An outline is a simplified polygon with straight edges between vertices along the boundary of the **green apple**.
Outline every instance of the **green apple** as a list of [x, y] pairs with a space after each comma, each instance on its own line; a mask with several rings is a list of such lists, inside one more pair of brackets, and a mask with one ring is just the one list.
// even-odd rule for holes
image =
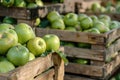
[[92, 28], [84, 31], [82, 32], [87, 32], [100, 34], [100, 31], [96, 28]]
[[103, 15], [99, 15], [98, 18], [100, 20], [107, 20], [109, 23], [111, 20], [111, 19], [108, 15], [102, 14]]
[[13, 6], [14, 2], [14, 0], [1, 0], [1, 4], [7, 7], [9, 7]]
[[17, 7], [24, 7], [25, 9], [26, 5], [26, 2], [23, 0], [15, 0], [14, 5]]
[[66, 26], [65, 30], [72, 31], [76, 32], [76, 28], [71, 26], [67, 27]]
[[80, 21], [87, 17], [89, 17], [85, 14], [80, 13], [79, 15], [78, 13], [78, 21]]
[[94, 2], [91, 6], [91, 10], [94, 12], [101, 12], [99, 11], [101, 7], [100, 3], [95, 2], [95, 4]]
[[85, 30], [91, 28], [92, 28], [93, 24], [93, 22], [91, 18], [89, 17], [87, 17], [85, 18], [80, 21], [80, 25], [84, 31]]
[[110, 23], [110, 21], [104, 19], [100, 19], [98, 20], [104, 23], [106, 27], [109, 27]]
[[36, 59], [35, 58], [34, 54], [30, 52], [29, 55], [29, 61]]
[[40, 18], [36, 18], [34, 24], [35, 26], [39, 26], [39, 23], [40, 25], [41, 19]]
[[56, 19], [56, 20], [52, 22], [51, 27], [51, 28], [56, 29], [64, 30], [65, 29], [65, 25], [62, 19]]
[[106, 12], [106, 8], [102, 6], [101, 5], [100, 10], [101, 13], [105, 13]]
[[66, 46], [71, 47], [75, 47], [75, 44], [72, 42], [67, 42], [63, 45]]
[[88, 64], [88, 60], [77, 58], [72, 61], [79, 64]]
[[73, 13], [69, 13], [64, 16], [64, 21], [65, 25], [69, 26], [73, 26], [77, 24], [78, 20], [78, 18], [77, 14]]
[[76, 45], [80, 48], [91, 48], [91, 45], [88, 43], [84, 43], [80, 42]]
[[35, 37], [35, 34], [32, 28], [30, 28], [32, 27], [25, 23], [20, 23], [16, 25], [14, 30], [15, 30], [18, 36], [18, 42], [22, 44], [24, 44], [29, 40]]
[[53, 51], [51, 50], [56, 51], [59, 49], [60, 45], [60, 41], [58, 36], [54, 34], [46, 34], [48, 35], [44, 35], [43, 38], [45, 40], [46, 44], [46, 50], [49, 51]]
[[33, 3], [28, 3], [27, 8], [31, 8], [29, 9], [33, 8], [37, 8], [38, 6], [38, 5], [32, 2]]
[[0, 26], [0, 32], [6, 32], [10, 30], [10, 29], [14, 29], [14, 26], [10, 24], [6, 23], [1, 23]]
[[102, 22], [99, 21], [95, 23], [93, 27], [98, 29], [100, 32], [100, 33], [104, 33], [110, 30], [109, 29], [109, 28], [105, 26], [106, 25]]
[[17, 20], [14, 18], [6, 16], [6, 17], [3, 18], [2, 22], [4, 23], [13, 24], [17, 24]]
[[91, 15], [90, 17], [92, 20], [94, 24], [97, 20], [98, 22], [98, 17], [95, 15]]
[[6, 53], [9, 49], [10, 48], [17, 44], [18, 40], [18, 38], [16, 32], [14, 30], [10, 30], [7, 32], [0, 32], [0, 46], [3, 46], [1, 47], [0, 48], [0, 54], [5, 55], [3, 54], [7, 54]]
[[21, 66], [25, 64], [29, 61], [29, 50], [25, 47], [21, 45], [16, 45], [18, 46], [15, 46], [9, 49], [6, 56], [7, 56], [7, 59], [16, 66]]
[[119, 27], [118, 21], [111, 21], [110, 24], [109, 28], [111, 29], [111, 30]]
[[55, 21], [56, 19], [60, 19], [61, 18], [60, 14], [56, 11], [52, 11], [47, 14], [47, 19], [51, 22]]
[[43, 1], [41, 0], [35, 0], [35, 2], [39, 7], [44, 6]]
[[15, 69], [15, 67], [11, 62], [7, 61], [0, 61], [0, 73], [6, 73], [10, 71]]
[[27, 43], [27, 47], [31, 53], [32, 52], [35, 56], [39, 56], [46, 51], [46, 44], [44, 40], [45, 39], [43, 39], [39, 37], [37, 37], [30, 39]]

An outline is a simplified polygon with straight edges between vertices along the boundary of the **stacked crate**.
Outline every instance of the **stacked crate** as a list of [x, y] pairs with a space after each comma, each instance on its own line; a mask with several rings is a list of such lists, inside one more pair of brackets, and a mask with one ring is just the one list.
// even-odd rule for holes
[[[86, 33], [84, 32], [74, 32], [61, 30], [49, 29], [45, 29], [37, 28], [35, 29], [36, 35], [40, 36], [44, 36], [44, 35], [49, 33], [50, 34], [54, 34], [58, 35], [61, 41], [78, 42], [87, 43], [91, 44], [91, 49], [89, 49], [73, 47], [64, 46], [64, 50], [66, 55], [69, 57], [73, 57], [77, 58], [88, 59], [90, 62], [90, 64], [84, 65], [75, 63], [71, 63], [71, 61], [65, 68], [65, 72], [68, 73], [70, 73], [66, 75], [72, 74], [72, 76], [74, 76], [74, 79], [73, 77], [70, 79], [71, 75], [66, 77], [65, 76], [65, 80], [66, 80], [79, 80], [75, 78], [78, 77], [81, 75], [87, 76], [87, 77], [95, 79], [106, 79], [110, 77], [110, 75], [112, 75], [119, 66], [120, 64], [120, 55], [118, 54], [120, 49], [120, 28], [114, 29], [110, 31], [103, 34]], [[109, 60], [107, 59], [113, 59], [109, 62], [106, 62]]]
[[[1, 73], [0, 76], [0, 80], [64, 80], [64, 62], [61, 58], [57, 53], [50, 53], [50, 54], [44, 57], [39, 57], [29, 62], [23, 66], [19, 67], [14, 70], [4, 74]], [[34, 22], [35, 24], [35, 19], [39, 17], [39, 18], [44, 17], [45, 17], [48, 12], [51, 11], [55, 10], [59, 12], [61, 12], [63, 9], [63, 4], [59, 3], [57, 4], [48, 4], [42, 7], [39, 7], [31, 9], [26, 8], [10, 7], [9, 8], [2, 6], [0, 6], [0, 17], [2, 17], [6, 16], [11, 17], [17, 19], [17, 23], [25, 23], [29, 24], [32, 28], [35, 27]]]
[[1, 73], [0, 76], [0, 80], [65, 80], [63, 79], [64, 77], [64, 63], [62, 59], [55, 53], [52, 53], [44, 57], [39, 57], [29, 62], [23, 66], [17, 68], [12, 71], [11, 71], [8, 73], [3, 73], [5, 74]]
[[61, 3], [58, 3], [54, 4], [49, 4], [45, 5], [42, 7], [33, 8], [31, 9], [27, 8], [13, 7], [9, 7], [9, 8], [2, 6], [0, 6], [0, 16], [2, 17], [3, 16], [7, 16], [17, 19], [17, 23], [25, 22], [26, 23], [32, 26], [35, 26], [35, 23], [34, 25], [36, 18], [46, 17], [44, 16], [46, 16], [48, 12], [55, 10], [61, 13], [62, 11], [63, 13], [63, 9], [64, 5]]

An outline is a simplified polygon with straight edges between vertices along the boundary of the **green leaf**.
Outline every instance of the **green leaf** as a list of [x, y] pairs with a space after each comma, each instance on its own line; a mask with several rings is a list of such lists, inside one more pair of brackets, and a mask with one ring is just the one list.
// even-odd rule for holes
[[63, 60], [66, 66], [69, 62], [68, 59], [67, 59], [65, 54], [61, 51], [56, 51], [56, 52]]

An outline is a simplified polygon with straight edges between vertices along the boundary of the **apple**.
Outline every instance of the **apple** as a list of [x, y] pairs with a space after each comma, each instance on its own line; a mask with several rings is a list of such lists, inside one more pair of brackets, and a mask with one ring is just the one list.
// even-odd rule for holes
[[107, 12], [106, 11], [106, 8], [103, 6], [100, 7], [100, 12], [103, 13]]
[[100, 34], [100, 31], [96, 28], [92, 28], [84, 31], [82, 32], [87, 32]]
[[66, 26], [65, 30], [72, 31], [76, 32], [76, 28], [71, 26], [67, 27]]
[[4, 23], [13, 24], [17, 24], [17, 20], [16, 19], [11, 17], [5, 16], [2, 21]]
[[1, 0], [1, 4], [7, 7], [9, 7], [13, 6], [14, 2], [14, 0]]
[[100, 33], [104, 33], [110, 30], [109, 29], [109, 28], [105, 26], [106, 25], [102, 22], [99, 21], [95, 23], [93, 27], [98, 29], [100, 32]]
[[78, 18], [77, 14], [73, 13], [69, 13], [65, 15], [63, 20], [64, 20], [65, 25], [69, 26], [73, 26], [77, 24], [78, 20]]
[[11, 62], [7, 61], [0, 61], [0, 73], [6, 73], [10, 71], [15, 69], [15, 67]]
[[85, 14], [80, 13], [79, 15], [78, 13], [78, 21], [80, 21], [85, 18], [87, 17], [89, 17]]
[[29, 40], [35, 37], [35, 34], [32, 28], [30, 28], [32, 27], [25, 23], [20, 23], [16, 25], [14, 30], [15, 30], [18, 36], [18, 42], [22, 44], [24, 44]]
[[103, 20], [101, 19], [106, 20], [109, 21], [107, 22], [111, 21], [111, 19], [108, 15], [102, 14], [103, 15], [99, 15], [98, 18], [99, 20]]
[[30, 52], [29, 53], [29, 61], [36, 59], [35, 58], [34, 54]]
[[87, 17], [85, 18], [80, 21], [80, 25], [84, 31], [85, 30], [91, 28], [92, 28], [93, 24], [93, 22], [91, 18], [89, 17]]
[[79, 64], [88, 64], [88, 60], [83, 59], [79, 58], [77, 58], [72, 61]]
[[91, 15], [90, 17], [92, 20], [94, 24], [97, 20], [98, 22], [98, 17], [95, 15]]
[[91, 48], [91, 45], [88, 43], [84, 43], [80, 42], [76, 45], [80, 48]]
[[33, 8], [37, 8], [39, 6], [37, 4], [33, 3], [28, 3], [27, 8], [31, 8], [29, 9]]
[[91, 10], [94, 12], [99, 12], [99, 11], [101, 7], [100, 3], [95, 2], [95, 4], [94, 2], [91, 6]]
[[35, 0], [35, 2], [39, 7], [44, 6], [43, 1], [41, 0]]
[[14, 5], [17, 7], [24, 7], [25, 9], [26, 5], [26, 2], [23, 0], [15, 0]]
[[31, 53], [32, 52], [35, 56], [39, 56], [46, 51], [46, 44], [44, 40], [45, 39], [43, 39], [39, 37], [37, 37], [30, 39], [27, 43], [27, 47]]
[[51, 28], [56, 29], [64, 30], [65, 29], [65, 25], [62, 19], [58, 19], [54, 21], [53, 21], [51, 25]]
[[119, 27], [118, 21], [111, 21], [109, 28], [111, 29], [111, 30]]
[[21, 66], [25, 64], [29, 61], [29, 50], [25, 47], [21, 45], [17, 45], [13, 47], [8, 50], [7, 55], [6, 55], [8, 60], [16, 66]]
[[110, 21], [104, 19], [100, 19], [98, 20], [104, 23], [106, 27], [109, 27], [110, 23]]
[[17, 44], [18, 42], [18, 38], [16, 32], [14, 30], [10, 30], [7, 32], [0, 32], [0, 46], [3, 46], [1, 47], [0, 48], [0, 54], [5, 55], [6, 53], [9, 49], [10, 48]]
[[0, 26], [0, 32], [5, 32], [10, 30], [8, 29], [14, 29], [14, 26], [10, 24], [6, 23], [1, 23]]
[[46, 34], [48, 35], [44, 35], [43, 38], [45, 40], [46, 44], [46, 50], [49, 51], [53, 51], [51, 50], [56, 51], [59, 49], [60, 45], [60, 41], [58, 36], [54, 34]]
[[47, 19], [51, 22], [55, 21], [56, 19], [60, 19], [61, 18], [60, 14], [56, 11], [52, 11], [47, 14]]

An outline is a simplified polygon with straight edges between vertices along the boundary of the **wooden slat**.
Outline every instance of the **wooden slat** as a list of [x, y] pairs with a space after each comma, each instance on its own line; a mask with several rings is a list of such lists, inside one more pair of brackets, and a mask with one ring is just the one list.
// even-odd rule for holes
[[104, 61], [104, 52], [100, 51], [93, 50], [89, 49], [85, 49], [81, 48], [71, 47], [65, 46], [64, 49], [65, 54], [70, 57], [74, 57], [87, 59], [94, 60]]
[[9, 16], [15, 18], [24, 19], [28, 19], [32, 16], [31, 15], [30, 11], [25, 8], [20, 8], [12, 7], [8, 8], [6, 7], [0, 6], [0, 16]]
[[64, 62], [61, 58], [61, 57], [56, 54], [53, 54], [53, 61], [55, 69], [55, 80], [64, 80]]
[[118, 52], [120, 49], [120, 39], [117, 40], [107, 48], [105, 52], [106, 54], [106, 59], [108, 59], [116, 56], [117, 55], [116, 52]]
[[94, 79], [89, 78], [85, 77], [82, 77], [78, 75], [75, 75], [65, 74], [64, 80], [96, 80]]
[[55, 72], [54, 69], [51, 69], [46, 72], [41, 74], [34, 79], [35, 80], [53, 80], [53, 77], [55, 73], [53, 72]]
[[49, 12], [54, 10], [60, 13], [64, 12], [63, 11], [63, 9], [64, 5], [59, 3], [55, 4], [47, 4], [42, 7], [43, 8], [38, 8], [38, 17], [45, 18], [43, 17], [47, 17], [46, 16]]
[[[46, 70], [52, 66], [53, 66], [53, 63], [51, 59], [51, 55], [49, 55], [45, 57], [40, 57], [27, 63], [27, 64], [19, 68], [18, 70], [14, 71], [13, 72], [13, 73], [8, 74], [7, 78], [11, 80], [33, 80], [35, 76], [41, 73]], [[2, 77], [1, 74], [0, 77]]]
[[75, 63], [69, 63], [65, 68], [65, 72], [77, 74], [87, 75], [97, 77], [103, 77], [103, 68], [100, 66], [87, 65], [83, 65]]
[[61, 40], [65, 41], [80, 42], [88, 43], [95, 44], [104, 44], [104, 35], [102, 34], [94, 34], [90, 33], [78, 32], [73, 32], [60, 30], [52, 29], [47, 29], [37, 28], [35, 29], [36, 35], [41, 37], [45, 35], [46, 34], [56, 34], [60, 39]]
[[114, 60], [113, 60], [109, 63], [107, 63], [104, 67], [104, 72], [105, 76], [112, 74], [113, 71], [114, 73], [114, 70], [118, 69], [120, 66], [120, 53], [117, 57], [116, 55], [116, 59], [115, 57]]
[[119, 33], [120, 35], [120, 28], [116, 28], [118, 29], [114, 29], [106, 33], [106, 37], [107, 35], [106, 40], [106, 44], [109, 44], [120, 37]]

